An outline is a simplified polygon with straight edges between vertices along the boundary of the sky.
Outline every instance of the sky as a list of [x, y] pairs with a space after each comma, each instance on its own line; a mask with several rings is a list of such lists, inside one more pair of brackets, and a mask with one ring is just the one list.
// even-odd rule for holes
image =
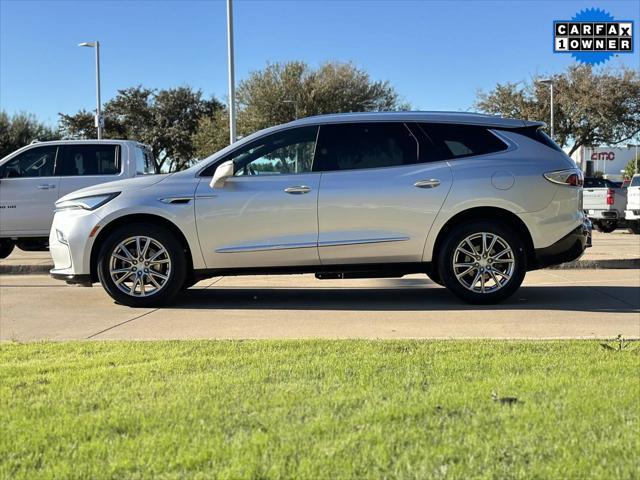
[[[612, 59], [606, 65], [623, 64], [640, 70], [639, 37], [640, 1], [497, 1], [285, 0], [234, 0], [236, 78], [237, 82], [270, 63], [301, 60], [315, 67], [326, 61], [349, 61], [368, 72], [373, 80], [388, 80], [415, 110], [471, 110], [478, 91], [491, 89], [499, 82], [524, 82], [533, 76], [559, 73], [576, 62], [571, 55], [552, 53], [552, 21], [569, 19], [584, 8], [602, 7], [617, 19], [635, 20], [635, 52]], [[55, 125], [59, 114], [95, 109], [94, 50], [77, 47], [78, 42], [100, 40], [103, 104], [121, 89], [139, 85], [156, 89], [190, 85], [227, 102], [226, 2], [222, 0], [108, 0], [60, 1], [0, 0], [0, 108], [12, 114], [21, 111], [31, 112], [47, 124]]]

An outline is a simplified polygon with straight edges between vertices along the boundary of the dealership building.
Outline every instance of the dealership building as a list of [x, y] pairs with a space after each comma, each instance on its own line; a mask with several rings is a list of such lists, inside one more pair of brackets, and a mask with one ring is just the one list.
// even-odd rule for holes
[[603, 173], [605, 178], [615, 181], [623, 181], [623, 172], [628, 162], [634, 158], [638, 149], [635, 145], [620, 147], [581, 147], [573, 153], [571, 157], [582, 170], [586, 176], [590, 176], [599, 171]]

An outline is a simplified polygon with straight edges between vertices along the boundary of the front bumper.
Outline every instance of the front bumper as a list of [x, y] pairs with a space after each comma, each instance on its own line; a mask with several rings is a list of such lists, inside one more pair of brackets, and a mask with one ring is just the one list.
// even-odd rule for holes
[[54, 264], [54, 268], [50, 270], [51, 277], [59, 280], [63, 280], [69, 283], [87, 284], [91, 282], [90, 258], [92, 245], [96, 237], [91, 234], [95, 232], [94, 228], [99, 225], [99, 219], [92, 211], [78, 210], [63, 210], [55, 213], [49, 239], [50, 251]]
[[573, 261], [579, 259], [587, 248], [591, 247], [592, 243], [592, 238], [591, 234], [592, 226], [590, 219], [585, 219], [583, 223], [555, 243], [548, 247], [535, 250], [535, 261], [532, 269], [538, 269]]

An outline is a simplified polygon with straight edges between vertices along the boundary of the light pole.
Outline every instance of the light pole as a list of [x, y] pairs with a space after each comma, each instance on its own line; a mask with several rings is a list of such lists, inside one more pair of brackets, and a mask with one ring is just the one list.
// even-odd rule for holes
[[228, 56], [228, 78], [229, 100], [230, 141], [230, 144], [234, 143], [236, 139], [236, 122], [235, 99], [234, 70], [234, 57], [233, 34], [233, 11], [232, 0], [227, 0], [227, 24]]
[[96, 40], [95, 42], [84, 42], [79, 44], [79, 46], [84, 47], [88, 47], [95, 48], [96, 76], [96, 89], [97, 101], [96, 106], [95, 125], [97, 129], [97, 138], [102, 140], [102, 131], [104, 124], [104, 120], [101, 113], [101, 100], [100, 77], [100, 70], [99, 41]]
[[542, 79], [537, 82], [541, 84], [549, 85], [550, 89], [550, 136], [553, 141], [554, 137], [554, 85], [552, 79]]

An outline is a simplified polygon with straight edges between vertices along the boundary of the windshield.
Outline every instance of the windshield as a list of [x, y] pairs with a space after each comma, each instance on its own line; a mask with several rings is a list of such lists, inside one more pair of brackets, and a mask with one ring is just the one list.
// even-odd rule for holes
[[635, 175], [632, 179], [630, 185], [628, 186], [632, 187], [636, 187], [640, 186], [640, 175]]

